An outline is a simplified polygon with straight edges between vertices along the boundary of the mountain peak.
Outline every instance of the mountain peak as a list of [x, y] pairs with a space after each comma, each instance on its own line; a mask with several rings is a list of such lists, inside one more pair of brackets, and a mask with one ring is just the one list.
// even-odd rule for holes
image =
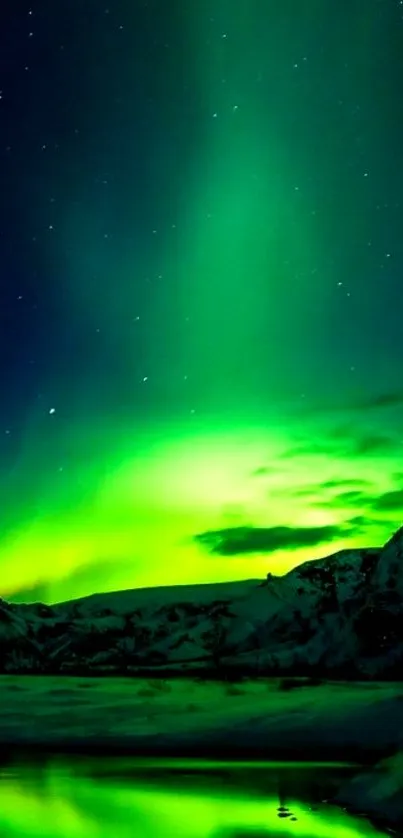
[[379, 591], [394, 589], [398, 591], [401, 596], [403, 602], [403, 527], [400, 527], [386, 543], [381, 552], [374, 572], [373, 581], [374, 587]]
[[101, 594], [53, 606], [2, 604], [0, 611], [0, 672], [141, 674], [153, 670], [178, 674], [206, 673], [221, 677], [230, 670], [242, 674], [319, 674], [324, 677], [349, 677], [400, 678], [403, 666], [403, 527], [380, 549], [371, 548], [341, 551], [323, 559], [306, 562], [282, 577], [217, 584], [144, 589]]

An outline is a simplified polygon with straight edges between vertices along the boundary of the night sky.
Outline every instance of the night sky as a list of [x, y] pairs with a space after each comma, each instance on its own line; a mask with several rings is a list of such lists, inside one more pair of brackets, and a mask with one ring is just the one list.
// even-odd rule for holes
[[163, 0], [39, 0], [30, 6], [22, 0], [0, 11], [0, 355], [1, 595], [14, 599], [55, 601], [96, 591], [139, 586], [261, 577], [344, 547], [381, 544], [401, 522], [403, 502], [403, 0], [350, 0], [344, 4], [319, 0]]

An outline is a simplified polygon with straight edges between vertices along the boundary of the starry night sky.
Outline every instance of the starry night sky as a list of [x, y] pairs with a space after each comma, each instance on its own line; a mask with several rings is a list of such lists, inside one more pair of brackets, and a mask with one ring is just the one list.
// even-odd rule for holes
[[67, 4], [44, 0], [29, 5], [21, 0], [16, 11], [0, 11], [0, 257], [0, 473], [1, 479], [0, 594], [15, 599], [53, 601], [105, 589], [262, 576], [344, 547], [381, 544], [401, 522], [403, 502], [403, 109], [403, 3], [396, 0], [350, 0], [345, 5], [317, 0], [110, 0], [71, 0]]

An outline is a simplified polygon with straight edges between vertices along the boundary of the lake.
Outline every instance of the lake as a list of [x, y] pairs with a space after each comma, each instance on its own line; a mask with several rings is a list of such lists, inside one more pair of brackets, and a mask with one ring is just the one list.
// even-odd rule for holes
[[354, 769], [350, 766], [306, 763], [242, 763], [185, 761], [137, 760], [107, 756], [94, 758], [54, 757], [33, 760], [14, 755], [3, 760], [0, 769], [0, 838], [130, 838], [238, 838], [292, 835], [319, 838], [374, 838], [383, 834], [362, 817], [353, 816], [332, 805], [323, 802]]

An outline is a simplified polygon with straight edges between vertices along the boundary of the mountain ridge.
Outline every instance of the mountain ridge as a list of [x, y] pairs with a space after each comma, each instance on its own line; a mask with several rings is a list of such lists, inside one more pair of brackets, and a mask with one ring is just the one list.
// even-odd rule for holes
[[210, 676], [295, 674], [328, 677], [401, 679], [403, 670], [403, 531], [401, 527], [382, 548], [347, 549], [318, 560], [307, 561], [280, 577], [268, 574], [267, 579], [141, 589], [96, 594], [50, 606], [39, 603], [13, 604], [0, 599], [0, 673], [128, 674], [190, 674], [196, 672]]

